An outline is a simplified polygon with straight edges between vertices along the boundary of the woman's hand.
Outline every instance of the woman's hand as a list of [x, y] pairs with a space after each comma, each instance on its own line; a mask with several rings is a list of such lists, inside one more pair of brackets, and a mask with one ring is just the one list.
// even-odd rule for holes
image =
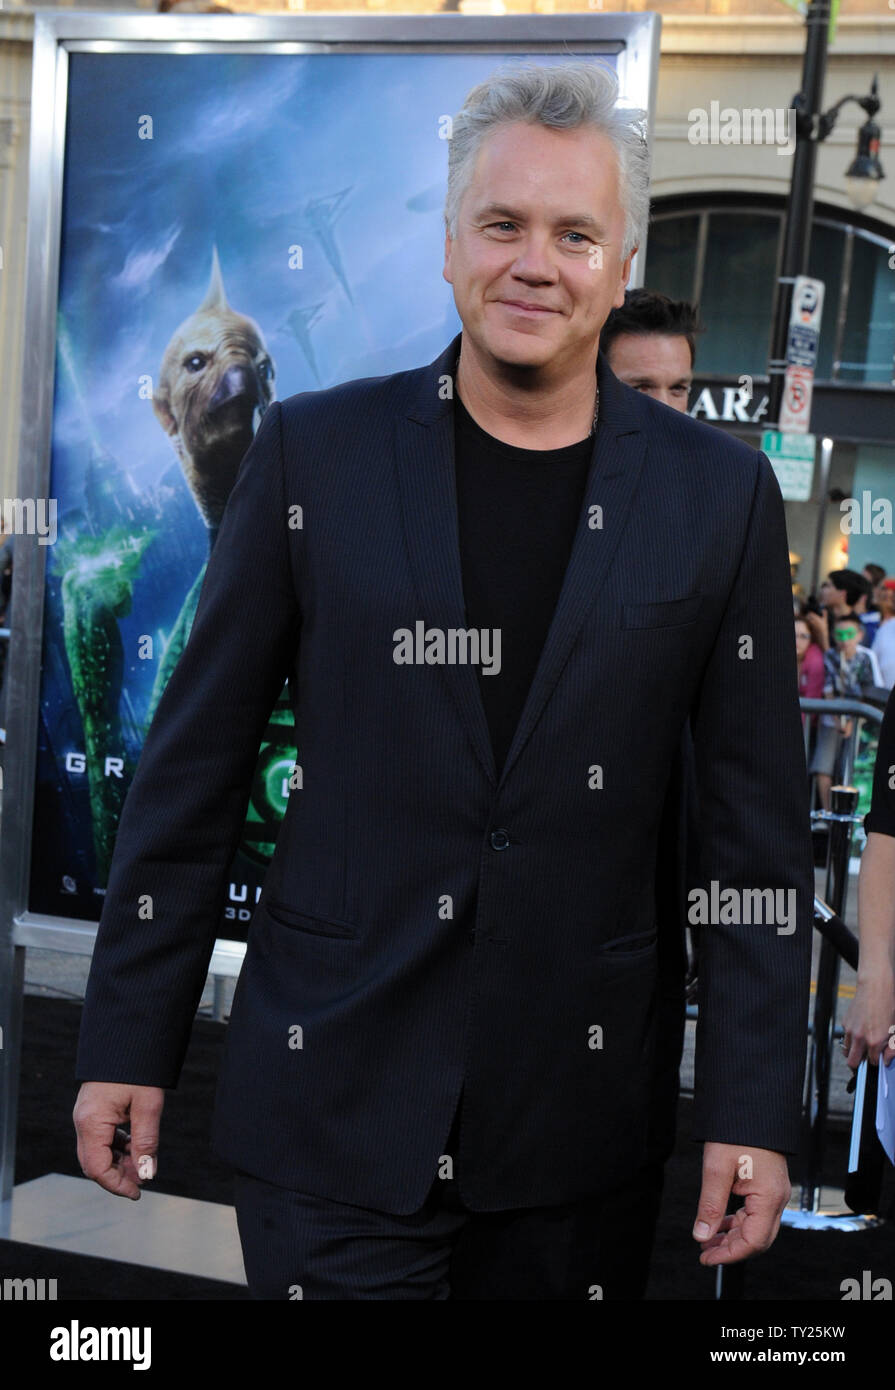
[[895, 1057], [895, 973], [887, 967], [876, 968], [870, 979], [858, 976], [855, 995], [844, 1020], [844, 1054], [847, 1065], [854, 1070], [866, 1055], [872, 1065], [878, 1065], [881, 1058], [885, 1066]]
[[844, 1022], [844, 1053], [848, 1066], [854, 1070], [865, 1056], [876, 1066], [881, 1056], [886, 1066], [895, 1055], [895, 836], [870, 830], [862, 855], [858, 883], [858, 919], [859, 953], [855, 995]]

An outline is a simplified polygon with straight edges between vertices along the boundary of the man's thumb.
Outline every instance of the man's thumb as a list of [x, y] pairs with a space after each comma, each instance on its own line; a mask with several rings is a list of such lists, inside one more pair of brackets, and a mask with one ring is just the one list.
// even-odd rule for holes
[[725, 1215], [730, 1193], [730, 1180], [721, 1172], [709, 1170], [704, 1170], [696, 1218], [692, 1234], [697, 1241], [706, 1241], [715, 1234]]
[[136, 1092], [132, 1099], [130, 1114], [131, 1126], [131, 1158], [137, 1170], [138, 1179], [145, 1181], [155, 1177], [157, 1170], [157, 1157], [163, 1094], [161, 1100]]

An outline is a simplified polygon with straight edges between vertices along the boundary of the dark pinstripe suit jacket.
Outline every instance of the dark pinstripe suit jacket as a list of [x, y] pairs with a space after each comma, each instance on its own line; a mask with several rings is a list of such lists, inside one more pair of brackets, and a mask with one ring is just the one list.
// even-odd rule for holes
[[[600, 418], [579, 526], [552, 625], [500, 779], [472, 665], [395, 664], [397, 628], [464, 628], [448, 382], [459, 338], [430, 366], [291, 397], [270, 407], [241, 466], [207, 570], [189, 643], [165, 690], [125, 803], [88, 987], [77, 1066], [78, 1078], [175, 1086], [221, 915], [261, 735], [286, 675], [290, 681], [303, 786], [293, 791], [254, 917], [228, 1031], [214, 1124], [214, 1149], [235, 1166], [284, 1186], [402, 1214], [419, 1207], [432, 1183], [461, 1088], [465, 1094], [457, 1173], [468, 1206], [482, 1210], [565, 1202], [612, 1185], [645, 1159], [649, 1109], [669, 1072], [659, 997], [680, 999], [680, 898], [658, 833], [690, 711], [702, 810], [700, 884], [797, 890], [798, 930], [720, 922], [702, 930], [695, 1136], [792, 1152], [796, 1149], [808, 991], [813, 868], [795, 666], [787, 541], [779, 487], [765, 455], [622, 385], [599, 355]], [[152, 920], [139, 915], [142, 895], [152, 897]]]

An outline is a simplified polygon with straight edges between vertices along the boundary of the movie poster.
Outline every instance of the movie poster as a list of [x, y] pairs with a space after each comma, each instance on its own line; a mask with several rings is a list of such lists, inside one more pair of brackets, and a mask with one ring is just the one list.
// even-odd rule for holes
[[[238, 466], [268, 404], [291, 394], [426, 364], [439, 354], [461, 327], [442, 270], [448, 117], [459, 109], [467, 91], [503, 61], [501, 53], [145, 53], [72, 51], [69, 59], [50, 487], [58, 532], [48, 548], [29, 908], [35, 912], [98, 921], [121, 809], [154, 709], [188, 635], [205, 567]], [[243, 941], [286, 804], [289, 771], [298, 754], [285, 689], [273, 711], [259, 754], [240, 846], [230, 870], [228, 904], [218, 935]], [[532, 61], [557, 62], [557, 56], [531, 53]]]

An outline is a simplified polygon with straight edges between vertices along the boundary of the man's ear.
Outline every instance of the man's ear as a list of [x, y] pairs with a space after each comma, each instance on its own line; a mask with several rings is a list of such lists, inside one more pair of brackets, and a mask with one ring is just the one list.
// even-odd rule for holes
[[443, 277], [447, 283], [452, 284], [451, 264], [452, 239], [446, 225], [445, 232], [445, 257], [443, 269]]
[[612, 307], [622, 307], [624, 303], [624, 298], [628, 280], [630, 276], [633, 259], [639, 248], [636, 244], [620, 267], [619, 286]]

